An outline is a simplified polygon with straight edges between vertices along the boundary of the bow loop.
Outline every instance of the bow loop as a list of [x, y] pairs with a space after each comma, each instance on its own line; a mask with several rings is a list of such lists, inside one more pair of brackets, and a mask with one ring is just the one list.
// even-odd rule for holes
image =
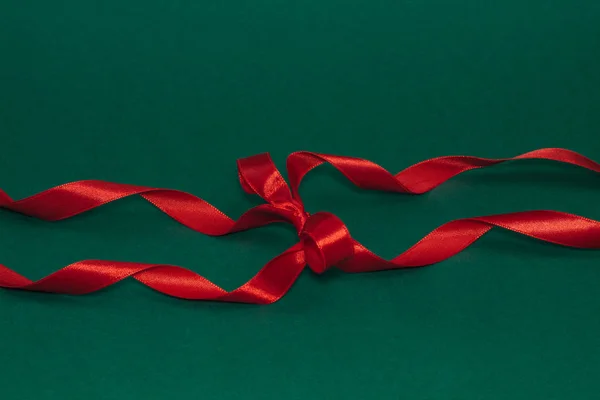
[[276, 205], [287, 204], [292, 200], [292, 196], [289, 187], [270, 157], [269, 153], [263, 153], [257, 155], [244, 158], [238, 160], [238, 173], [241, 186], [247, 193], [258, 195], [272, 205]]

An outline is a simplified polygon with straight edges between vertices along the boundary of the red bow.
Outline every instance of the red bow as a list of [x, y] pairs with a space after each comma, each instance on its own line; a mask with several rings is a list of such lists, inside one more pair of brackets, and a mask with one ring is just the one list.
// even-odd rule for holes
[[352, 257], [354, 250], [354, 243], [347, 228], [339, 218], [329, 212], [319, 212], [313, 215], [307, 213], [299, 196], [293, 197], [288, 186], [268, 154], [262, 154], [238, 160], [238, 170], [241, 185], [246, 192], [252, 194], [257, 194], [271, 205], [273, 214], [294, 225], [297, 231], [303, 249], [306, 262], [315, 273], [322, 273], [328, 268]]
[[202, 199], [184, 192], [99, 181], [79, 181], [56, 187], [16, 202], [0, 190], [0, 207], [50, 221], [67, 218], [127, 196], [139, 195], [179, 222], [201, 233], [217, 236], [278, 222], [292, 223], [297, 230], [299, 242], [269, 262], [251, 280], [234, 291], [228, 292], [192, 271], [177, 266], [94, 260], [81, 261], [70, 265], [38, 281], [33, 282], [0, 264], [0, 287], [16, 289], [72, 294], [83, 294], [96, 291], [130, 276], [159, 292], [184, 299], [241, 302], [264, 304], [274, 302], [284, 295], [307, 264], [315, 272], [322, 273], [334, 265], [346, 272], [367, 272], [386, 269], [424, 266], [444, 260], [463, 250], [495, 226], [564, 246], [583, 248], [600, 248], [600, 222], [557, 211], [532, 211], [471, 218], [452, 221], [437, 228], [409, 249], [390, 261], [381, 259], [352, 238], [343, 222], [331, 213], [321, 212], [311, 215], [306, 212], [298, 190], [303, 177], [312, 169], [325, 162], [331, 164], [360, 188], [418, 194], [429, 191], [456, 175], [468, 170], [517, 159], [544, 159], [576, 165], [600, 173], [600, 165], [581, 155], [565, 149], [541, 149], [509, 159], [489, 159], [461, 156], [434, 158], [414, 165], [395, 175], [367, 160], [305, 152], [293, 153], [287, 160], [290, 188], [266, 153], [238, 160], [239, 181], [246, 192], [261, 196], [268, 203], [249, 209], [236, 222]]

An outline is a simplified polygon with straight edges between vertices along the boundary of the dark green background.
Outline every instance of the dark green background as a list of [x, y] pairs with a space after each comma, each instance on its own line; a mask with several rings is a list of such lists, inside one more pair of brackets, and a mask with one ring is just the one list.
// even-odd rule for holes
[[[99, 179], [184, 190], [201, 196], [234, 217], [254, 203], [238, 188], [235, 159], [268, 150], [283, 169], [286, 154], [301, 149], [369, 158], [394, 172], [429, 157], [452, 154], [504, 157], [541, 147], [564, 146], [600, 160], [600, 1], [470, 1], [394, 0], [76, 1], [10, 0], [0, 3], [0, 186], [16, 199], [72, 180]], [[85, 298], [6, 291], [0, 291], [0, 398], [5, 399], [272, 399], [276, 398], [479, 399], [593, 399], [600, 392], [600, 252], [565, 249], [495, 230], [465, 252], [438, 265], [417, 270], [358, 275], [304, 273], [286, 297], [270, 307], [179, 301], [156, 293], [130, 280]], [[141, 200], [133, 197], [61, 223], [48, 223], [1, 211], [1, 263], [36, 279], [77, 260], [92, 258], [178, 264], [199, 272], [230, 290], [252, 276], [264, 263], [297, 240], [290, 227], [277, 226], [221, 238], [208, 238], [181, 226]], [[302, 190], [309, 211], [329, 210], [342, 217], [356, 238], [386, 258], [396, 255], [443, 222], [462, 217], [534, 209], [556, 209], [600, 219], [600, 178], [587, 171], [541, 162], [526, 162], [466, 173], [426, 195], [417, 197], [357, 191], [330, 169], [323, 166], [308, 178]]]

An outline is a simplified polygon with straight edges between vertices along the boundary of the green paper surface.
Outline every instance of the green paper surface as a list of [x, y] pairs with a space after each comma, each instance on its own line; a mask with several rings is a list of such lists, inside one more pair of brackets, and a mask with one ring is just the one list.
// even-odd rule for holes
[[[96, 179], [183, 190], [196, 194], [235, 218], [259, 201], [243, 193], [237, 180], [236, 158], [268, 151], [281, 169], [290, 151], [306, 150], [367, 158], [395, 172], [429, 157], [459, 154], [504, 158], [541, 147], [566, 147], [600, 161], [600, 1], [343, 1], [339, 0], [271, 1], [73, 1], [9, 0], [0, 2], [0, 187], [16, 199], [69, 181]], [[600, 251], [580, 251], [546, 244], [495, 229], [463, 253], [438, 265], [414, 270], [348, 275], [333, 270], [320, 277], [306, 270], [286, 297], [269, 307], [180, 301], [156, 293], [131, 280], [84, 298], [0, 290], [0, 399], [350, 399], [594, 399], [600, 391]], [[0, 262], [35, 280], [82, 258], [177, 264], [191, 269], [232, 290], [298, 239], [290, 226], [274, 226], [221, 238], [207, 237], [181, 226], [139, 198], [128, 198], [66, 221], [49, 223], [0, 210]], [[308, 177], [301, 189], [308, 212], [331, 211], [346, 223], [354, 237], [378, 254], [391, 259], [443, 222], [463, 217], [548, 208], [600, 219], [600, 176], [577, 168], [545, 162], [521, 162], [465, 173], [423, 197], [358, 191], [330, 167], [321, 167]]]

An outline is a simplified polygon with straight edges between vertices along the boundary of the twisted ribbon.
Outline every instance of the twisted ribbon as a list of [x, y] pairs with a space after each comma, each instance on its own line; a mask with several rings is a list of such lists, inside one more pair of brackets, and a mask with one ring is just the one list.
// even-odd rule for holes
[[299, 192], [300, 183], [307, 173], [323, 163], [329, 163], [356, 185], [365, 189], [421, 194], [429, 191], [462, 172], [520, 159], [542, 159], [565, 163], [600, 172], [600, 164], [572, 151], [564, 149], [542, 149], [505, 159], [491, 159], [463, 156], [440, 157], [421, 162], [393, 175], [378, 165], [363, 159], [306, 152], [292, 153], [286, 161], [290, 183], [289, 187], [267, 153], [238, 160], [239, 181], [246, 192], [260, 196], [266, 203], [250, 209], [235, 221], [202, 199], [185, 192], [92, 180], [73, 182], [49, 189], [16, 202], [0, 189], [0, 207], [44, 220], [55, 221], [71, 217], [127, 196], [139, 195], [175, 220], [192, 229], [207, 235], [218, 236], [279, 222], [292, 223], [298, 234], [299, 242], [270, 261], [249, 281], [235, 290], [228, 292], [196, 273], [178, 266], [114, 261], [88, 260], [76, 262], [37, 281], [32, 281], [0, 264], [0, 287], [13, 289], [81, 295], [96, 291], [129, 277], [159, 292], [182, 299], [223, 301], [265, 304], [277, 301], [286, 293], [306, 265], [319, 274], [333, 266], [350, 273], [430, 265], [449, 258], [463, 250], [495, 226], [551, 243], [578, 248], [600, 248], [600, 222], [575, 215], [556, 211], [527, 211], [455, 220], [438, 227], [406, 251], [389, 261], [380, 258], [352, 238], [347, 228], [339, 218], [329, 212], [319, 212], [311, 215], [305, 211]]

